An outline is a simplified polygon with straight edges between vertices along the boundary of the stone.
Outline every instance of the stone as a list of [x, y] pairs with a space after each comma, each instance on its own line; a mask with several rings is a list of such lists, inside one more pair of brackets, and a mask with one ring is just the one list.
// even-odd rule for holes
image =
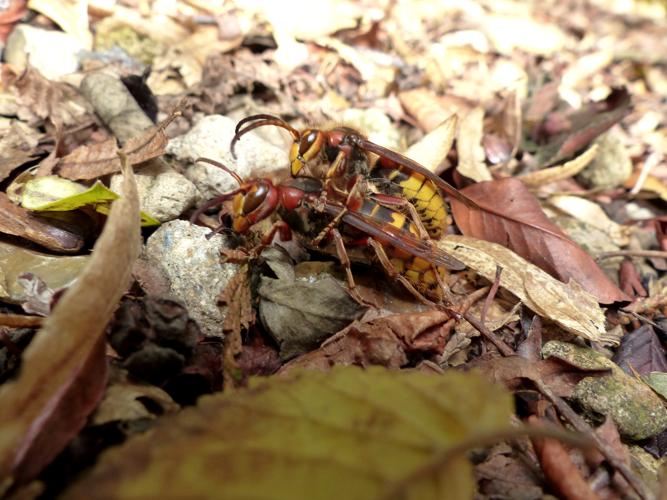
[[[188, 209], [193, 206], [198, 198], [198, 191], [194, 184], [184, 176], [165, 163], [159, 160], [150, 162], [145, 166], [138, 168], [135, 173], [140, 201], [141, 210], [161, 222], [166, 222], [177, 218]], [[118, 174], [111, 177], [110, 188], [116, 192], [120, 192], [122, 184], [122, 175]]]
[[222, 336], [222, 323], [225, 311], [218, 306], [218, 298], [238, 269], [239, 265], [221, 262], [221, 250], [227, 246], [227, 239], [221, 235], [216, 235], [209, 239], [205, 238], [211, 230], [180, 220], [164, 223], [154, 234], [149, 237], [145, 247], [145, 259], [162, 270], [169, 281], [170, 291], [174, 298], [181, 301], [186, 307], [191, 318], [197, 322], [205, 335]]
[[78, 53], [86, 48], [74, 37], [61, 31], [40, 29], [26, 24], [18, 24], [14, 28], [7, 41], [4, 53], [5, 61], [13, 65], [20, 71], [24, 70], [28, 62], [46, 78], [54, 80], [60, 77], [77, 71], [79, 67]]
[[[170, 141], [167, 147], [167, 153], [182, 161], [193, 162], [200, 157], [205, 157], [222, 163], [235, 172], [243, 179], [268, 176], [273, 177], [277, 174], [288, 177], [288, 150], [280, 148], [262, 139], [253, 132], [245, 135], [235, 145], [236, 159], [230, 153], [230, 144], [235, 133], [236, 121], [221, 115], [212, 115], [203, 118], [187, 133]], [[198, 188], [204, 199], [209, 199], [238, 187], [237, 182], [225, 171], [212, 165], [199, 162], [188, 167], [185, 174]]]
[[667, 428], [667, 412], [660, 397], [643, 382], [627, 374], [616, 364], [591, 348], [586, 348], [559, 341], [549, 341], [542, 347], [542, 354], [545, 358], [554, 357], [583, 370], [609, 370], [609, 374], [597, 375], [583, 378], [575, 387], [572, 396], [589, 415], [593, 416], [602, 414], [613, 419], [623, 437], [633, 440], [642, 440], [660, 433]]
[[595, 142], [600, 147], [594, 159], [577, 177], [585, 186], [594, 189], [608, 189], [620, 186], [629, 178], [632, 173], [633, 169], [632, 161], [626, 147], [619, 136], [615, 132], [611, 131], [598, 138]]

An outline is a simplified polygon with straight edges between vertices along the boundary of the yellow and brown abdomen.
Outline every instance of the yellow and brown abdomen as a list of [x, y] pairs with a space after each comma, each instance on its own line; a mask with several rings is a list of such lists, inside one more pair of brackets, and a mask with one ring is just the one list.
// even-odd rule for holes
[[[394, 246], [391, 239], [397, 237], [395, 230], [385, 239], [374, 237], [383, 247], [395, 271], [404, 276], [418, 291], [432, 298], [441, 298], [442, 293], [436, 271], [444, 278], [446, 271], [444, 267], [436, 266], [424, 258], [413, 255]], [[382, 224], [387, 224], [407, 233], [406, 236], [412, 238], [419, 238], [419, 232], [416, 227], [405, 214], [381, 205], [369, 199], [365, 199], [358, 212]]]
[[422, 223], [431, 238], [439, 239], [448, 225], [448, 216], [444, 198], [437, 186], [430, 180], [418, 173], [412, 172], [400, 165], [388, 166], [383, 165], [373, 170], [373, 177], [378, 177], [386, 179], [401, 190], [401, 196], [412, 204], [418, 213]]

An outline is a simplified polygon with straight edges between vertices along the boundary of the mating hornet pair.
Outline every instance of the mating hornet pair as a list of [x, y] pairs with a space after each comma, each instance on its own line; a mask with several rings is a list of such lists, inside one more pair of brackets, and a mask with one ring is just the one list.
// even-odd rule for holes
[[[422, 302], [431, 303], [425, 296], [439, 300], [443, 299], [445, 269], [462, 269], [462, 264], [436, 248], [430, 238], [440, 238], [448, 222], [443, 192], [470, 206], [476, 204], [439, 177], [409, 158], [371, 142], [357, 131], [347, 127], [339, 127], [328, 130], [308, 129], [300, 132], [278, 117], [261, 114], [245, 118], [238, 123], [230, 146], [233, 155], [236, 142], [246, 133], [258, 127], [272, 125], [287, 129], [294, 141], [289, 153], [291, 178], [278, 184], [264, 178], [243, 181], [237, 174], [218, 162], [203, 158], [199, 159], [226, 170], [239, 184], [238, 188], [209, 201], [199, 208], [191, 218], [195, 221], [205, 210], [231, 200], [232, 230], [241, 234], [247, 232], [251, 226], [279, 211], [283, 220], [276, 223], [262, 241], [268, 244], [278, 230], [284, 240], [291, 238], [291, 227], [285, 222], [298, 211], [310, 219], [306, 227], [299, 227], [298, 232], [312, 241], [312, 246], [318, 246], [324, 238], [332, 238], [338, 255], [346, 271], [350, 293], [358, 299], [345, 246], [367, 246], [388, 274], [399, 281]], [[371, 153], [379, 157], [373, 164]]]

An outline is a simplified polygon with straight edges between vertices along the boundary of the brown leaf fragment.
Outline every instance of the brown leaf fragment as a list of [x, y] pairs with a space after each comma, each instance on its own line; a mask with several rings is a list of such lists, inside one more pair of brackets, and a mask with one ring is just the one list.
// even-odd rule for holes
[[621, 343], [612, 360], [627, 373], [632, 376], [636, 373], [640, 375], [646, 375], [652, 372], [667, 372], [667, 360], [665, 351], [652, 326], [647, 324], [626, 335], [621, 339]]
[[256, 318], [252, 300], [252, 293], [250, 288], [248, 264], [245, 264], [239, 268], [221, 294], [219, 300], [220, 304], [227, 306], [223, 326], [223, 332], [225, 336], [223, 354], [223, 367], [226, 381], [240, 380], [239, 375], [240, 368], [235, 358], [242, 352], [242, 339], [241, 334], [254, 324]]
[[79, 251], [82, 247], [84, 242], [82, 237], [73, 233], [44, 222], [41, 218], [36, 217], [25, 209], [12, 203], [4, 193], [0, 193], [0, 233], [16, 236], [31, 241], [51, 250], [59, 252], [71, 253]]
[[620, 121], [629, 113], [631, 101], [629, 92], [624, 88], [614, 88], [606, 99], [600, 102], [591, 103], [582, 110], [567, 115], [562, 126], [563, 131], [556, 135], [544, 146], [540, 149], [537, 155], [537, 162], [543, 166], [549, 166], [572, 156], [578, 151], [590, 144], [594, 139]]
[[[480, 495], [485, 495], [480, 498], [504, 498], [531, 499], [544, 498], [544, 493], [542, 487], [543, 479], [538, 472], [537, 464], [528, 461], [512, 447], [505, 443], [502, 443], [493, 447], [484, 461], [474, 467]], [[521, 494], [517, 495], [518, 490]]]
[[42, 76], [38, 70], [28, 65], [23, 73], [17, 77], [13, 84], [19, 102], [22, 106], [19, 110], [19, 118], [29, 120], [39, 119], [43, 120], [47, 118], [59, 126], [65, 127], [79, 124], [82, 116], [87, 113], [90, 107], [76, 89], [64, 83], [51, 81]]
[[533, 381], [541, 381], [548, 385], [553, 392], [561, 397], [570, 397], [573, 393], [575, 387], [583, 378], [595, 375], [603, 375], [609, 372], [606, 368], [589, 368], [573, 367], [565, 363], [551, 359], [532, 361], [516, 356], [508, 356], [487, 360], [475, 361], [469, 364], [469, 368], [481, 370], [490, 380], [504, 385], [511, 389], [515, 389], [522, 383], [522, 379], [527, 379]]
[[[579, 469], [572, 460], [569, 453], [558, 440], [551, 438], [531, 438], [535, 450], [543, 471], [552, 487], [558, 492], [560, 497], [570, 500], [595, 500], [599, 498], [593, 491]], [[528, 420], [531, 425], [539, 426], [543, 425], [539, 419], [533, 415]]]
[[391, 368], [399, 368], [407, 363], [410, 355], [427, 352], [441, 353], [451, 333], [453, 325], [448, 314], [436, 310], [425, 312], [393, 315], [365, 322], [356, 321], [326, 342], [319, 349], [303, 355], [283, 366], [279, 372], [282, 373], [301, 367], [326, 371], [339, 364], [345, 365], [354, 364], [362, 366], [379, 365]]
[[12, 156], [0, 158], [0, 181], [4, 180], [10, 175], [13, 170], [27, 162], [32, 158], [33, 158], [33, 154], [30, 152], [15, 152]]
[[[68, 155], [60, 159], [55, 168], [58, 175], [73, 180], [88, 180], [120, 171], [120, 161], [117, 154], [118, 149], [115, 137], [97, 144], [80, 146]], [[130, 165], [135, 165], [157, 157], [163, 154], [168, 141], [167, 137], [164, 131], [166, 127], [173, 120], [176, 115], [172, 114], [167, 119], [138, 136], [127, 141], [123, 149]]]
[[586, 290], [598, 298], [600, 303], [607, 304], [632, 300], [612, 282], [589, 255], [547, 218], [536, 199], [521, 181], [513, 178], [506, 178], [485, 182], [477, 183], [461, 190], [464, 194], [472, 198], [483, 210], [472, 209], [455, 199], [451, 200], [452, 213], [457, 225], [464, 235], [503, 245], [565, 283], [572, 279], [576, 281]]
[[401, 92], [398, 96], [399, 100], [408, 113], [415, 118], [422, 129], [427, 132], [433, 130], [454, 114], [454, 110], [448, 109], [439, 103], [438, 97], [433, 91], [422, 88]]
[[104, 229], [94, 248], [89, 262], [77, 281], [62, 297], [24, 354], [20, 376], [0, 387], [0, 483], [21, 485], [40, 472], [67, 444], [79, 431], [99, 401], [106, 383], [106, 370], [104, 330], [129, 282], [133, 262], [138, 256], [140, 243], [139, 208], [137, 190], [131, 170], [125, 165], [123, 198], [114, 203]]

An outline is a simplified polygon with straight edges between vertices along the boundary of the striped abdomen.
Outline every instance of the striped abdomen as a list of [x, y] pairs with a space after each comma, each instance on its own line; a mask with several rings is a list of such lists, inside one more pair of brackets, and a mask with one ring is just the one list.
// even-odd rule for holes
[[432, 181], [419, 174], [399, 165], [386, 166], [384, 162], [373, 171], [372, 176], [376, 178], [384, 178], [400, 189], [400, 195], [414, 206], [424, 226], [431, 238], [439, 239], [448, 225], [448, 217], [444, 198], [439, 189]]
[[[387, 232], [387, 238], [373, 237], [383, 246], [388, 257], [395, 270], [406, 278], [420, 292], [431, 297], [441, 298], [441, 290], [434, 269], [444, 278], [446, 271], [444, 267], [434, 265], [424, 258], [413, 255], [392, 245], [392, 238], [401, 237], [393, 232]], [[381, 205], [370, 199], [365, 198], [358, 212], [379, 223], [393, 226], [403, 232], [407, 232], [406, 237], [414, 239], [420, 237], [416, 226], [410, 221], [409, 217], [402, 213]]]

